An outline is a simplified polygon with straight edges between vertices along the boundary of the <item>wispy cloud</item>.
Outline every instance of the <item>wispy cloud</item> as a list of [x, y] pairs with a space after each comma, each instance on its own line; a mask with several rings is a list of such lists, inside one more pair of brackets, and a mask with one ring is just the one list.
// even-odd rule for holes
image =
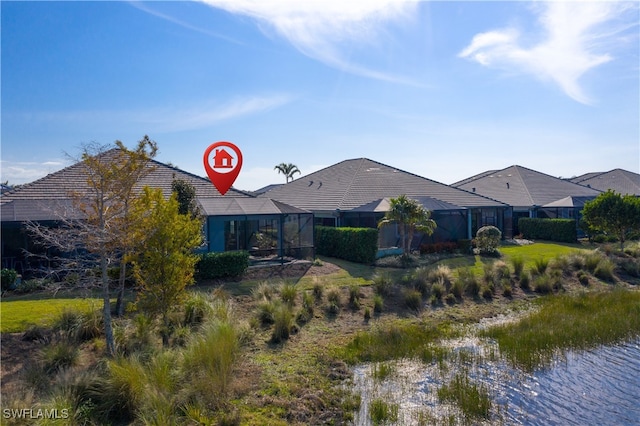
[[381, 27], [387, 23], [408, 18], [417, 6], [417, 2], [401, 0], [378, 0], [356, 1], [330, 0], [321, 1], [317, 0], [306, 1], [286, 0], [199, 0], [210, 6], [253, 18], [260, 24], [275, 30], [278, 34], [286, 39], [298, 50], [305, 55], [342, 71], [380, 80], [410, 83], [407, 79], [361, 65], [349, 60], [350, 52], [345, 52], [345, 46], [360, 46], [374, 43]]
[[156, 132], [170, 132], [194, 130], [209, 127], [230, 120], [275, 109], [293, 101], [295, 97], [288, 94], [268, 94], [266, 95], [240, 96], [225, 101], [217, 100], [208, 100], [196, 104], [184, 105], [174, 105], [170, 107], [158, 107], [147, 109], [109, 110], [57, 111], [42, 111], [36, 112], [30, 111], [23, 114], [12, 114], [11, 120], [20, 120], [36, 125], [48, 125], [52, 123], [59, 125], [92, 126], [105, 127], [114, 126], [122, 128], [131, 127], [150, 129]]
[[[580, 78], [590, 70], [614, 59], [611, 52], [619, 34], [637, 24], [637, 5], [630, 2], [568, 2], [543, 2], [537, 5], [534, 10], [538, 14], [539, 34], [523, 34], [515, 28], [500, 29], [477, 34], [468, 46], [459, 53], [460, 57], [473, 60], [484, 66], [529, 74], [545, 81], [552, 81], [567, 95], [573, 99], [584, 104], [593, 103], [579, 83]], [[528, 46], [523, 39], [530, 40], [537, 37], [537, 43]]]
[[158, 18], [163, 19], [188, 29], [194, 31], [213, 37], [225, 40], [237, 44], [243, 44], [239, 41], [220, 33], [189, 24], [189, 23], [158, 11], [149, 7], [149, 4], [138, 0], [130, 0], [127, 2], [134, 7], [142, 11]]
[[55, 171], [59, 170], [68, 165], [68, 161], [65, 161], [57, 159], [53, 159], [42, 162], [18, 162], [1, 160], [0, 165], [1, 163], [0, 174], [1, 174], [0, 181], [4, 182], [8, 181], [10, 185], [22, 184], [33, 181]]

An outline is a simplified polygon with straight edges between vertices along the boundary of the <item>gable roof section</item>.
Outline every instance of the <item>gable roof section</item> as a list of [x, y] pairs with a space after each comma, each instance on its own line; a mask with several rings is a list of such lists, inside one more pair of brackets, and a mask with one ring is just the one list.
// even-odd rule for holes
[[[465, 210], [465, 208], [448, 203], [426, 196], [410, 197], [415, 200], [426, 209], [431, 211], [456, 210]], [[379, 199], [350, 210], [351, 212], [384, 213], [390, 210], [391, 202], [389, 197], [384, 197], [386, 198]]]
[[265, 215], [286, 214], [311, 213], [307, 211], [267, 198], [238, 198], [217, 197], [215, 198], [200, 199], [200, 204], [206, 216], [227, 216], [250, 215]]
[[[68, 217], [76, 216], [72, 211], [72, 194], [87, 194], [90, 188], [87, 182], [87, 173], [83, 162], [79, 162], [1, 195], [0, 201], [2, 221], [47, 220], [55, 220], [59, 218], [61, 210]], [[223, 198], [211, 182], [207, 179], [151, 159], [147, 166], [153, 170], [137, 183], [135, 190], [141, 191], [144, 186], [161, 189], [166, 196], [170, 195], [172, 190], [171, 186], [174, 179], [183, 179], [195, 187], [197, 200], [209, 198]], [[121, 154], [120, 149], [116, 148], [105, 152], [101, 156], [107, 161], [118, 161]], [[246, 193], [232, 188], [225, 196], [248, 198], [254, 197]]]
[[343, 161], [334, 165], [295, 180], [287, 184], [271, 189], [265, 196], [299, 208], [317, 212], [332, 212], [336, 210], [348, 211], [383, 198], [395, 197], [404, 194], [411, 198], [424, 196], [462, 207], [505, 207], [503, 203], [406, 172], [366, 158], [360, 158]]
[[[79, 162], [32, 182], [24, 185], [16, 189], [3, 194], [3, 200], [30, 199], [69, 199], [72, 192], [81, 194], [88, 193], [90, 188], [87, 182], [87, 175], [84, 162]], [[138, 192], [145, 186], [162, 189], [165, 195], [171, 194], [171, 184], [174, 179], [182, 179], [193, 185], [196, 191], [196, 197], [218, 197], [222, 196], [208, 179], [189, 173], [175, 167], [164, 164], [152, 159], [147, 166], [153, 170], [140, 180], [136, 186]], [[118, 161], [121, 154], [119, 149], [115, 148], [103, 153], [100, 157], [108, 161]], [[232, 188], [229, 193], [233, 196], [249, 197], [249, 194]]]
[[640, 174], [635, 173], [622, 169], [618, 168], [607, 172], [588, 173], [571, 179], [569, 181], [602, 191], [606, 191], [610, 189], [625, 196], [626, 194], [640, 196]]
[[516, 165], [504, 169], [483, 173], [453, 184], [453, 186], [480, 194], [501, 201], [514, 207], [525, 207], [542, 206], [569, 196], [597, 196], [600, 191], [577, 184], [520, 166]]
[[542, 207], [557, 208], [580, 208], [584, 207], [585, 202], [592, 200], [596, 197], [592, 196], [568, 196], [566, 197], [547, 204]]

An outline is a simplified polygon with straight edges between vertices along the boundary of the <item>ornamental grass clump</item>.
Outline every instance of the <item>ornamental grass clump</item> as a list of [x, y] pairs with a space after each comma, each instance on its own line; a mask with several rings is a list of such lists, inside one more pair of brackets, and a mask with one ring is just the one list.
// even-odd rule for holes
[[297, 288], [295, 284], [287, 283], [283, 283], [280, 288], [280, 296], [282, 301], [286, 304], [290, 306], [295, 306], [297, 296], [298, 292]]
[[458, 269], [458, 280], [462, 285], [464, 289], [464, 293], [474, 297], [478, 296], [480, 289], [480, 284], [473, 271], [468, 267]]
[[596, 267], [593, 273], [596, 277], [604, 281], [611, 282], [615, 280], [614, 273], [615, 263], [609, 259], [605, 258], [602, 258]]
[[406, 307], [414, 311], [420, 311], [422, 308], [422, 295], [419, 291], [412, 289], [405, 289], [404, 294], [404, 300]]
[[373, 282], [373, 286], [375, 293], [385, 297], [391, 295], [393, 283], [390, 274], [383, 272], [374, 275], [372, 280]]
[[524, 259], [520, 256], [514, 256], [510, 258], [510, 262], [513, 269], [513, 272], [516, 277], [519, 277], [524, 269]]
[[433, 284], [438, 283], [444, 287], [446, 291], [449, 291], [453, 281], [453, 274], [449, 266], [445, 265], [438, 265], [437, 269], [433, 269], [428, 273], [429, 281]]

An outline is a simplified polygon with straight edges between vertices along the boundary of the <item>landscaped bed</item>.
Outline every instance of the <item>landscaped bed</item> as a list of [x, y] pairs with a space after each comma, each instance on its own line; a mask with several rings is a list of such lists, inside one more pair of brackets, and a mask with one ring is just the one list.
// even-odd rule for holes
[[[228, 424], [301, 424], [340, 423], [350, 421], [362, 401], [349, 388], [352, 363], [409, 357], [435, 359], [443, 353], [437, 349], [439, 340], [459, 336], [460, 324], [473, 324], [484, 318], [530, 309], [541, 294], [572, 294], [607, 292], [611, 289], [637, 292], [639, 279], [618, 265], [623, 261], [640, 261], [640, 250], [635, 248], [624, 254], [607, 249], [596, 252], [589, 246], [538, 243], [524, 246], [501, 246], [502, 258], [466, 256], [424, 257], [408, 269], [373, 267], [324, 257], [296, 274], [272, 274], [273, 278], [253, 277], [249, 280], [203, 283], [192, 288], [190, 298], [174, 314], [175, 327], [169, 347], [163, 348], [154, 324], [133, 312], [116, 321], [116, 339], [121, 357], [110, 361], [101, 361], [104, 346], [101, 336], [79, 339], [76, 328], [67, 325], [81, 318], [41, 322], [32, 316], [22, 318], [27, 306], [37, 312], [54, 303], [40, 296], [5, 297], [2, 301], [2, 377], [3, 407], [70, 407], [78, 420], [133, 422], [194, 421]], [[57, 356], [49, 349], [53, 343], [67, 342], [79, 351], [55, 368], [49, 368]], [[28, 342], [21, 340], [23, 334], [6, 334], [4, 326], [11, 323], [9, 331], [34, 332], [28, 321], [44, 329], [43, 338]], [[103, 393], [61, 393], [66, 386], [82, 386], [105, 382]], [[606, 274], [599, 278], [590, 256], [598, 256], [598, 262], [617, 261], [610, 280]], [[230, 336], [228, 353], [210, 353], [205, 349], [225, 335]], [[217, 387], [206, 390], [207, 379], [188, 372], [208, 370], [219, 378]], [[107, 403], [124, 404], [119, 414], [102, 411]], [[46, 380], [36, 381], [34, 371], [44, 372]], [[522, 288], [522, 274], [529, 274], [528, 287]], [[640, 334], [631, 324], [628, 336]], [[111, 386], [118, 376], [120, 387]], [[124, 394], [112, 390], [127, 388]], [[212, 365], [205, 360], [220, 359]], [[550, 285], [548, 293], [543, 281]]]

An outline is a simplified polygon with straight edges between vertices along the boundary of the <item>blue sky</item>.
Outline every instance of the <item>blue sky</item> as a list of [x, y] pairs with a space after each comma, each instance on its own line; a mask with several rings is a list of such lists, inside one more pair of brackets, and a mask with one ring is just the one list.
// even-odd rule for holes
[[500, 169], [516, 164], [556, 176], [568, 177], [617, 167], [640, 173], [640, 16], [637, 2], [509, 2], [291, 1], [210, 0], [199, 2], [1, 2], [2, 81], [1, 180], [16, 184], [32, 181], [71, 163], [64, 154], [77, 155], [83, 142], [113, 143], [117, 139], [131, 147], [147, 133], [161, 148], [157, 159], [205, 177], [201, 156], [210, 143], [223, 140], [235, 143], [243, 151], [244, 165], [234, 187], [249, 190], [285, 180], [273, 167], [283, 162], [296, 164], [304, 175], [347, 159], [365, 157], [448, 184], [490, 169]]

